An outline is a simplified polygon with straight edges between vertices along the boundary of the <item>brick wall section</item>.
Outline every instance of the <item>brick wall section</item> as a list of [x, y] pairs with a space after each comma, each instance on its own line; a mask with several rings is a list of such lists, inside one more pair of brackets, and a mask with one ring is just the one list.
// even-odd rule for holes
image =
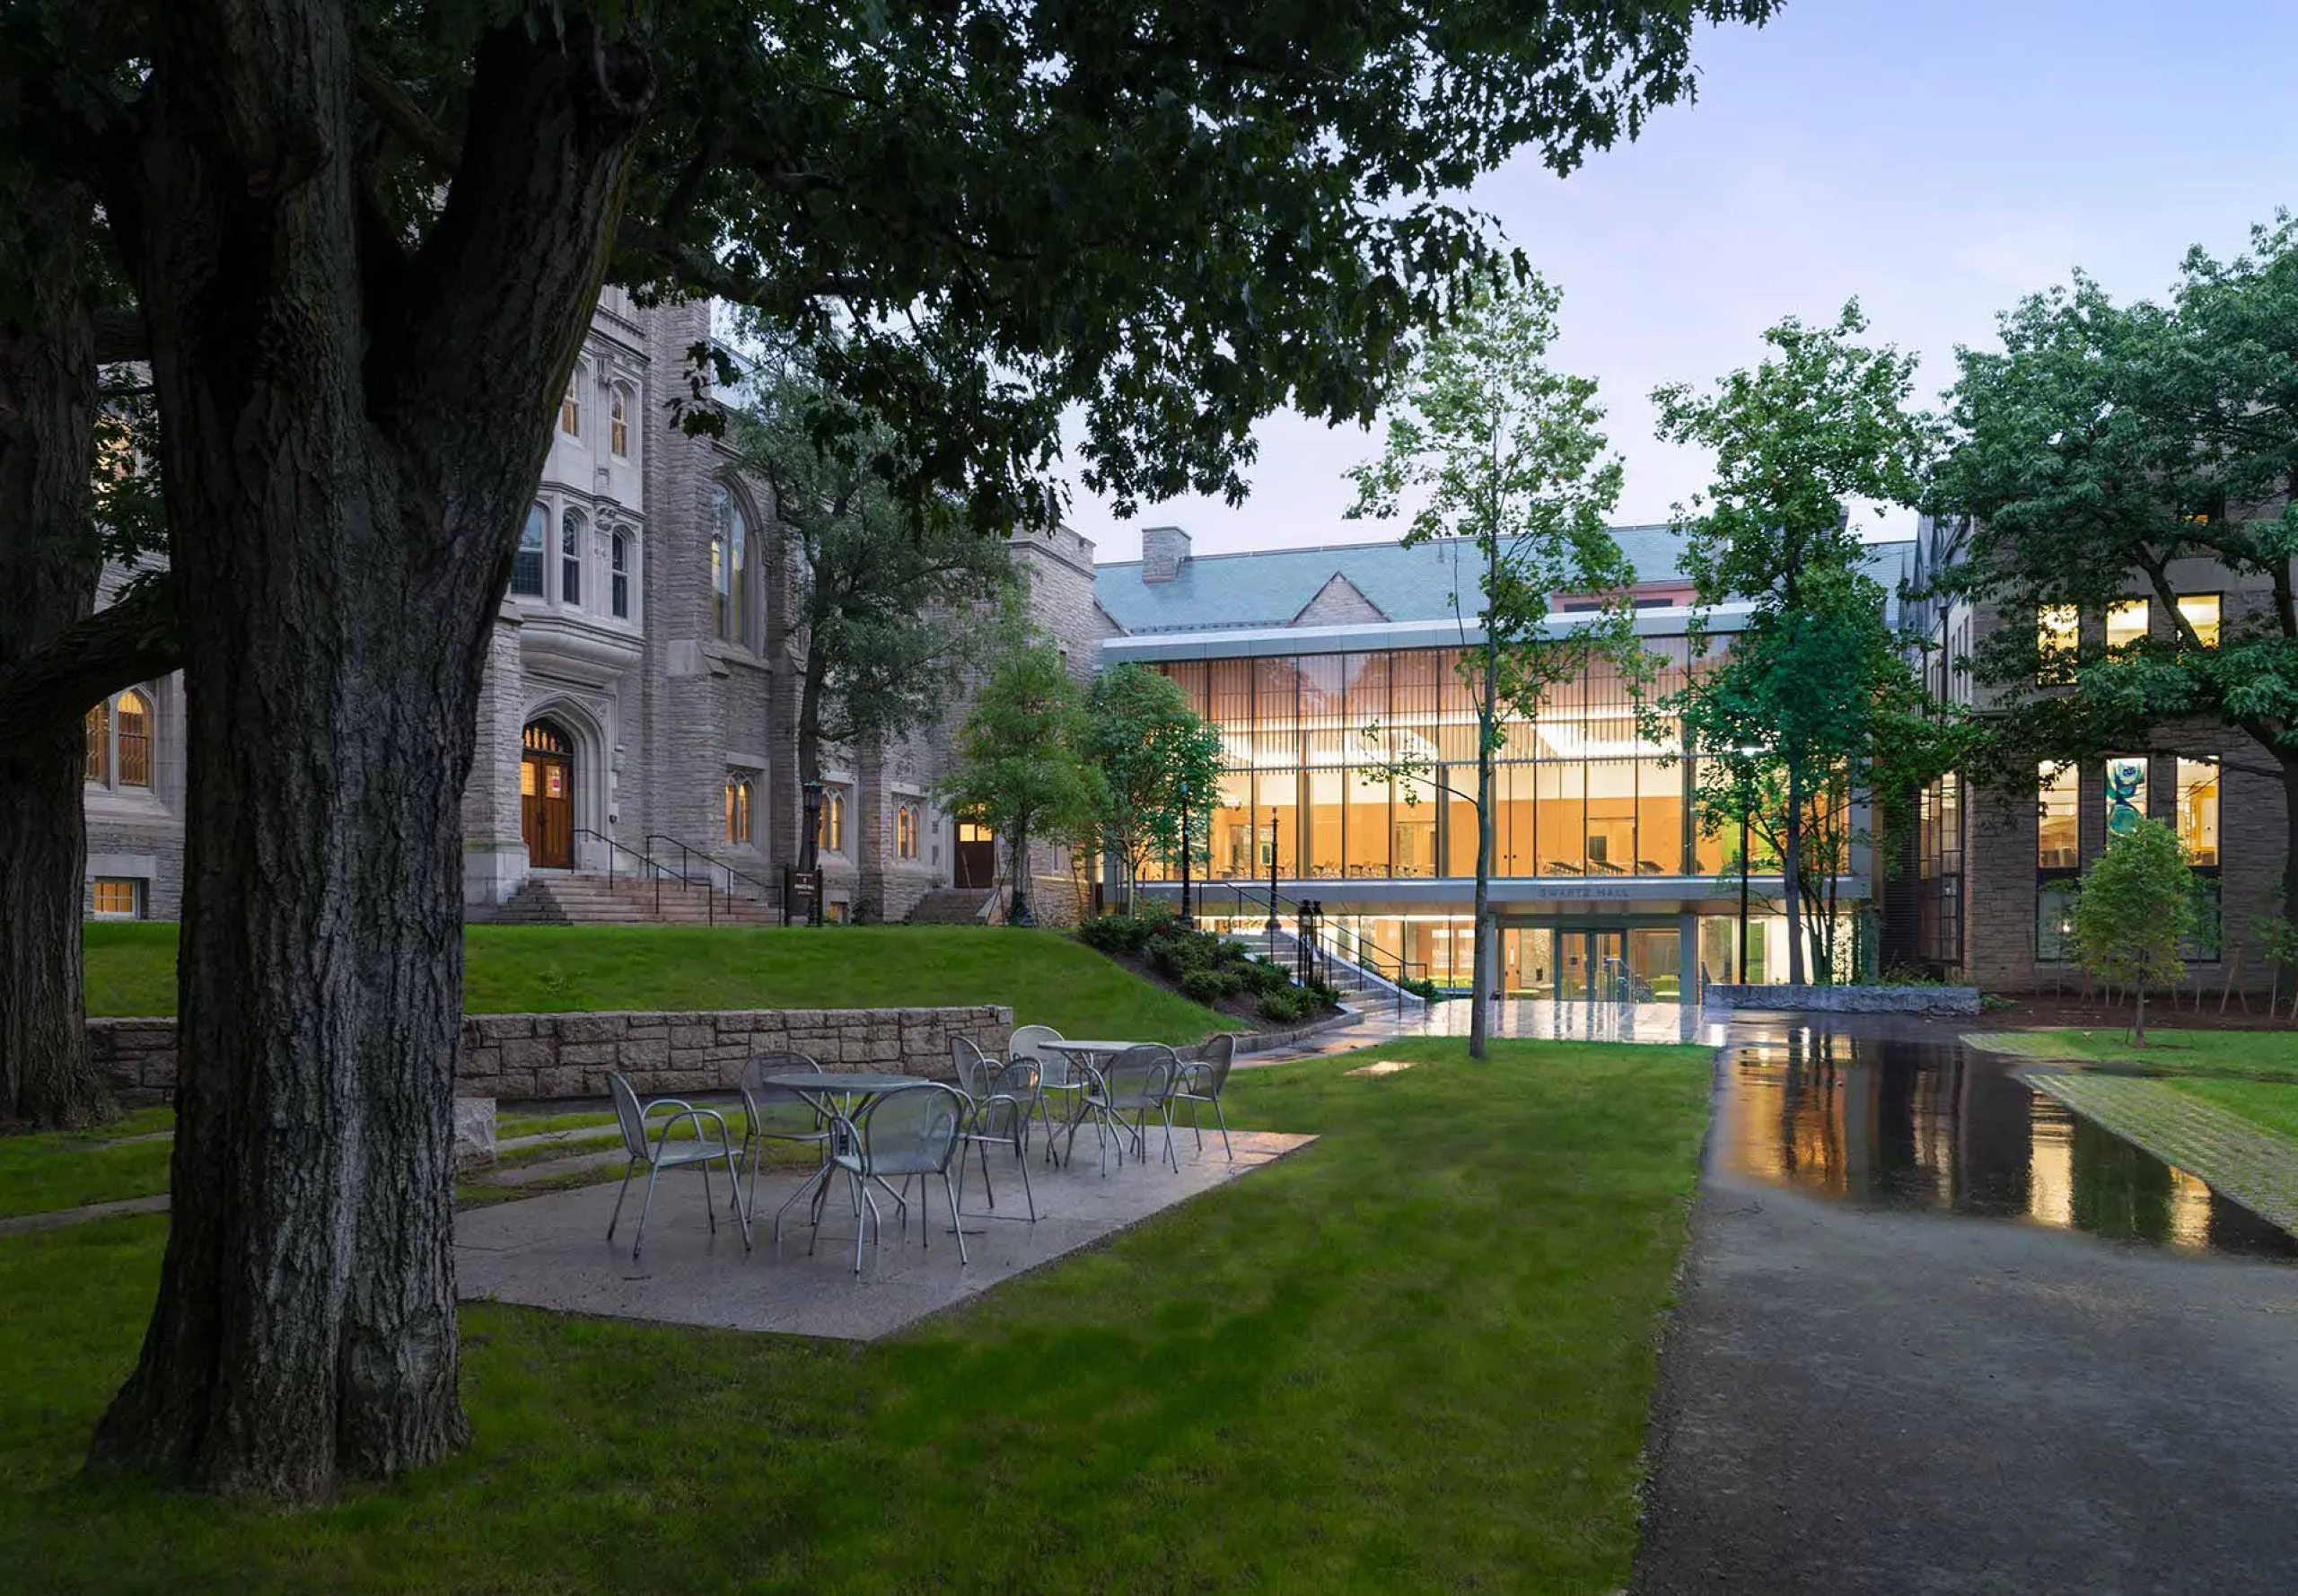
[[[457, 1089], [460, 1094], [512, 1100], [604, 1097], [610, 1071], [626, 1074], [642, 1096], [732, 1090], [752, 1054], [771, 1051], [805, 1052], [829, 1068], [951, 1078], [950, 1038], [962, 1035], [992, 1056], [1003, 1056], [1013, 1025], [1009, 1007], [979, 1007], [478, 1015], [466, 1017]], [[87, 1025], [95, 1064], [119, 1091], [171, 1090], [176, 1075], [176, 1023], [168, 1018], [92, 1019]]]

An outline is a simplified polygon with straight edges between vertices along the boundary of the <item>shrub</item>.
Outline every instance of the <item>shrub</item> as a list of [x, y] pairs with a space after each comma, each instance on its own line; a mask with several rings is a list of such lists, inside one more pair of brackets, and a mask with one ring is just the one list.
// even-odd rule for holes
[[1298, 988], [1288, 987], [1281, 990], [1266, 993], [1259, 998], [1259, 1010], [1265, 1018], [1278, 1023], [1292, 1023], [1305, 1019], [1311, 1012], [1312, 1000], [1308, 993]]
[[1153, 938], [1148, 944], [1148, 954], [1153, 965], [1163, 973], [1177, 978], [1192, 971], [1210, 969], [1214, 963], [1213, 939], [1204, 934], [1169, 928]]
[[1290, 972], [1281, 964], [1265, 958], [1254, 958], [1240, 966], [1238, 973], [1244, 988], [1257, 994], [1264, 994], [1285, 989], [1292, 985]]
[[1303, 987], [1314, 1003], [1328, 1006], [1338, 1005], [1340, 996], [1338, 989], [1326, 981], [1312, 978]]
[[1139, 954], [1151, 941], [1171, 929], [1175, 916], [1162, 906], [1152, 905], [1136, 915], [1110, 914], [1083, 922], [1078, 928], [1079, 938], [1088, 945], [1105, 953]]
[[1180, 978], [1180, 991], [1191, 1000], [1209, 1005], [1222, 999], [1235, 995], [1241, 988], [1241, 979], [1232, 971], [1211, 969], [1202, 969], [1189, 971]]
[[1433, 978], [1416, 978], [1405, 979], [1399, 983], [1401, 989], [1431, 1003], [1437, 1001], [1441, 995], [1441, 989]]

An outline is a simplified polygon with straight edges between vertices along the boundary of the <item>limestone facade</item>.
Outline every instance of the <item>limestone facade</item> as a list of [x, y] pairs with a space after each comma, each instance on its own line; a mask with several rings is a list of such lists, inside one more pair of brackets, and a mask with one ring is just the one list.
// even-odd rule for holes
[[[793, 557], [776, 534], [769, 493], [740, 473], [726, 443], [682, 431], [670, 402], [689, 393], [689, 350], [714, 337], [706, 303], [642, 308], [613, 287], [604, 291], [561, 413], [496, 630], [478, 712], [478, 751], [463, 800], [465, 902], [472, 918], [487, 918], [537, 870], [628, 870], [645, 856], [776, 905], [784, 868], [798, 861], [802, 806], [795, 771], [796, 688], [804, 640], [793, 623]], [[88, 909], [92, 916], [169, 919], [179, 915], [182, 878], [183, 741], [180, 676], [116, 697], [90, 734]], [[883, 748], [826, 750], [825, 900], [833, 916], [899, 919], [925, 894], [953, 881], [955, 825], [929, 797], [947, 765], [953, 723]], [[1112, 628], [1093, 605], [1093, 545], [1067, 528], [1013, 539], [1035, 622], [1061, 644], [1081, 678], [1092, 672], [1096, 640]], [[1066, 860], [1045, 849], [1034, 867], [1050, 884], [1069, 880]]]

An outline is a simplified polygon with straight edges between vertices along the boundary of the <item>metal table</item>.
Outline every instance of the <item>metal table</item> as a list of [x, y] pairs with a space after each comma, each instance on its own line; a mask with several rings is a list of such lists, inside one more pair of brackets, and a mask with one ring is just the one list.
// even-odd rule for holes
[[[1098, 1073], [1098, 1060], [1114, 1057], [1145, 1044], [1139, 1041], [1097, 1039], [1048, 1040], [1038, 1044], [1043, 1049], [1059, 1051]], [[1068, 1134], [1073, 1147], [1074, 1127], [1083, 1116], [1085, 1108], [1082, 1094], [1071, 1106], [1062, 1129]], [[1044, 1089], [1082, 1093], [1084, 1084], [1072, 1079]], [[1059, 1133], [1054, 1131], [1048, 1121], [1048, 1157], [1054, 1160], [1054, 1143]]]
[[[852, 1121], [876, 1099], [923, 1083], [923, 1077], [870, 1072], [792, 1071], [762, 1077], [762, 1084], [793, 1092], [825, 1118], [836, 1113]], [[775, 1215], [774, 1238], [778, 1244], [782, 1216], [800, 1197], [812, 1194], [817, 1200], [826, 1197], [829, 1179], [837, 1167], [826, 1156], [818, 1171], [786, 1198]]]

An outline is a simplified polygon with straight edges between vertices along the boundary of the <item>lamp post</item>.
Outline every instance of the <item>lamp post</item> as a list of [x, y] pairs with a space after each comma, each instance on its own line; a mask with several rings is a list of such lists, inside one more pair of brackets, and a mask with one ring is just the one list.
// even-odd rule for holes
[[1278, 857], [1280, 835], [1277, 808], [1272, 804], [1269, 851], [1269, 903], [1265, 932], [1272, 940], [1278, 931], [1277, 906]]
[[1186, 927], [1193, 925], [1190, 910], [1190, 888], [1191, 850], [1189, 830], [1189, 785], [1185, 778], [1180, 782], [1180, 816], [1181, 889], [1180, 910], [1180, 923]]
[[817, 778], [805, 781], [802, 788], [803, 815], [800, 853], [802, 874], [806, 881], [809, 896], [807, 925], [818, 926], [822, 924], [822, 896], [819, 864], [820, 825], [824, 796], [823, 784]]

